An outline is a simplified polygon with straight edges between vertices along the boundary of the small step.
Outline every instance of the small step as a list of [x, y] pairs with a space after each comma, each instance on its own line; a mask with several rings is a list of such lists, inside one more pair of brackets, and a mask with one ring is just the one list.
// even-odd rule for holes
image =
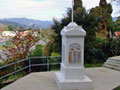
[[119, 70], [120, 72], [120, 67], [116, 67], [111, 65], [104, 65], [104, 67], [116, 70]]
[[117, 56], [113, 57], [108, 58], [108, 60], [104, 63], [103, 67], [106, 67], [111, 69], [118, 70], [120, 71], [120, 56]]
[[120, 67], [120, 64], [118, 63], [106, 62], [105, 65], [110, 65]]
[[108, 58], [110, 60], [116, 60], [120, 61], [120, 56], [117, 56]]
[[120, 61], [111, 60], [107, 60], [106, 64], [107, 63], [115, 63], [120, 64]]

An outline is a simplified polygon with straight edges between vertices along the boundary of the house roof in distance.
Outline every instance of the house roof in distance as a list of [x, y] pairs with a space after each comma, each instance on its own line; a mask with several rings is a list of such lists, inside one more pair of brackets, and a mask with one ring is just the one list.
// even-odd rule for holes
[[115, 34], [115, 36], [120, 36], [120, 31], [116, 31]]

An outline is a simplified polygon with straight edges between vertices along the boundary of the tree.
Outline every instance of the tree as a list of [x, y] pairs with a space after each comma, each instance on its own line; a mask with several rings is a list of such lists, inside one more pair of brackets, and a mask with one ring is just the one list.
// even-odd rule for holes
[[[109, 4], [105, 1], [107, 0], [100, 0], [100, 2], [99, 6], [96, 7], [91, 9], [90, 12], [91, 13], [87, 13], [86, 9], [83, 7], [82, 2], [81, 0], [73, 0], [75, 1], [74, 12], [74, 22], [75, 22], [79, 25], [83, 27], [83, 29], [87, 32], [87, 36], [85, 38], [85, 62], [90, 63], [102, 62], [102, 61], [106, 59], [108, 55], [105, 53], [104, 48], [103, 48], [107, 40], [108, 31], [113, 27], [110, 27], [111, 26], [107, 24], [112, 24], [112, 17], [111, 19], [112, 8], [111, 4]], [[54, 25], [51, 27], [54, 29], [55, 33], [54, 37], [53, 35], [54, 41], [53, 43], [49, 43], [49, 46], [51, 46], [49, 52], [50, 50], [49, 54], [53, 52], [57, 53], [61, 53], [61, 37], [60, 33], [64, 26], [67, 26], [71, 21], [71, 8], [68, 8], [67, 11], [66, 15], [60, 20], [62, 21], [54, 20]], [[102, 53], [101, 54], [101, 55], [98, 54]], [[108, 29], [109, 27], [109, 30]]]
[[111, 4], [106, 2], [106, 0], [100, 0], [99, 6], [96, 7], [91, 9], [90, 11], [90, 15], [94, 15], [94, 18], [97, 20], [99, 20], [99, 23], [97, 27], [96, 28], [97, 32], [103, 37], [106, 38], [108, 34], [107, 27], [108, 22], [109, 24], [109, 19], [111, 18], [112, 8]]
[[82, 2], [82, 0], [74, 0], [74, 9], [75, 11], [78, 7], [81, 8], [83, 7]]
[[9, 25], [8, 28], [8, 30], [13, 31], [14, 29], [15, 28], [11, 25]]
[[43, 51], [42, 48], [43, 48], [41, 44], [37, 44], [39, 45], [36, 45], [35, 50], [32, 51], [30, 56], [42, 56], [43, 55]]
[[49, 53], [52, 52], [54, 52], [52, 51], [60, 53], [61, 49], [61, 37], [60, 32], [63, 27], [63, 25], [68, 23], [68, 21], [65, 21], [69, 19], [65, 18], [66, 20], [61, 19], [63, 20], [61, 21], [65, 23], [62, 23], [54, 19], [54, 26], [53, 24], [52, 29], [54, 29], [55, 35], [53, 36], [54, 40], [55, 41], [51, 43], [51, 42], [47, 44], [52, 47], [48, 48], [51, 49], [48, 51], [51, 51], [47, 53], [51, 54]]
[[25, 58], [29, 56], [31, 51], [32, 51], [32, 47], [36, 45], [36, 44], [39, 40], [40, 39], [38, 35], [37, 33], [37, 35], [31, 31], [31, 33], [30, 31], [27, 35], [23, 36], [19, 33], [17, 33], [17, 35], [11, 39], [12, 46], [3, 46], [7, 49], [5, 51], [4, 49], [4, 54], [7, 56], [8, 60], [7, 61], [5, 60], [7, 63], [10, 63], [16, 60], [20, 60]]
[[106, 0], [100, 0], [99, 6], [102, 7], [107, 5], [107, 4]]
[[109, 35], [111, 31], [112, 36], [113, 34], [116, 30], [115, 26], [115, 22], [111, 19], [113, 18], [111, 17], [108, 22], [107, 27], [108, 32], [109, 30]]
[[[81, 0], [73, 0], [75, 1], [74, 4], [75, 2], [74, 9], [74, 23], [75, 21], [78, 25], [82, 25], [83, 28], [87, 31], [87, 35], [86, 40], [87, 43], [92, 41], [95, 40], [95, 35], [96, 37], [95, 33], [94, 28], [95, 30], [95, 25], [97, 25], [97, 23], [95, 21], [94, 16], [90, 15], [87, 13], [85, 8], [83, 7], [82, 2]], [[71, 21], [71, 12], [72, 12], [71, 8], [68, 8], [67, 11], [66, 16], [65, 14], [64, 19], [63, 17], [61, 21], [59, 21], [54, 19], [54, 26], [53, 24], [52, 29], [54, 29], [56, 35], [52, 37], [54, 38], [54, 43], [50, 46], [52, 46], [50, 51], [57, 53], [59, 52], [60, 54], [61, 50], [61, 37], [60, 33], [64, 26], [67, 26]]]
[[120, 18], [119, 16], [116, 22], [115, 21], [116, 26], [116, 30], [120, 31]]
[[107, 26], [107, 30], [110, 31], [111, 31], [112, 35], [113, 35], [115, 31], [120, 31], [120, 17], [118, 17], [117, 21], [114, 22], [112, 18], [113, 17], [111, 17], [108, 22]]

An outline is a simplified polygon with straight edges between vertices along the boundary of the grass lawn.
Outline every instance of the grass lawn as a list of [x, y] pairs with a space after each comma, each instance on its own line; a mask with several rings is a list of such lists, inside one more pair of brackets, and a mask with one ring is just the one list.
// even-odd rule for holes
[[87, 68], [96, 67], [102, 67], [103, 63], [97, 63], [95, 64], [85, 64], [86, 69]]
[[118, 90], [120, 90], [120, 88], [115, 89]]
[[112, 90], [120, 90], [120, 85], [118, 88]]

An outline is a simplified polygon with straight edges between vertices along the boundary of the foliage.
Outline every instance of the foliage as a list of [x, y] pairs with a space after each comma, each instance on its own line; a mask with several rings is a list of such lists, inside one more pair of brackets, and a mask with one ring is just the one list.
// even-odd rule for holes
[[[60, 63], [61, 61], [60, 54], [58, 53], [52, 52], [51, 54], [50, 61], [48, 62], [53, 63]], [[51, 65], [50, 69], [53, 70], [59, 70], [60, 69], [60, 65], [58, 64], [56, 65]], [[56, 57], [57, 56], [59, 57]]]
[[60, 56], [60, 54], [58, 53], [52, 52], [51, 54], [51, 58], [50, 59], [51, 63], [56, 62], [55, 60], [56, 56]]
[[60, 54], [58, 53], [53, 52], [52, 51], [51, 56], [60, 56]]
[[111, 17], [108, 22], [107, 26], [107, 30], [112, 32], [112, 35], [116, 30], [116, 29], [114, 21], [112, 19], [112, 17]]
[[120, 86], [116, 87], [118, 88], [112, 89], [115, 90], [120, 90]]
[[[82, 5], [82, 1], [80, 0], [75, 0], [74, 13], [74, 20], [78, 25], [82, 25], [83, 27], [87, 32], [86, 42], [90, 42], [94, 40], [95, 40], [95, 34], [94, 27], [95, 29], [94, 25], [98, 24], [95, 22], [94, 23], [95, 19], [93, 18], [94, 16], [89, 15], [86, 11], [84, 7]], [[54, 41], [54, 43], [51, 43], [51, 44], [52, 48], [51, 46], [50, 50], [51, 48], [50, 53], [53, 52], [60, 53], [61, 51], [61, 37], [60, 33], [64, 26], [67, 26], [71, 20], [71, 10], [72, 9], [68, 8], [67, 12], [63, 19], [60, 21], [54, 19], [54, 26], [53, 24], [52, 29], [54, 29], [56, 35], [54, 37], [53, 35]]]
[[91, 42], [92, 43], [85, 44], [85, 63], [92, 63], [90, 64], [95, 63], [93, 64], [98, 63], [103, 63], [106, 59], [107, 58], [105, 54], [103, 49], [104, 45], [106, 42], [106, 40], [101, 37], [102, 36], [97, 35], [96, 40]]
[[103, 63], [95, 63], [93, 64], [85, 64], [85, 67], [88, 68], [98, 67], [102, 67]]
[[57, 35], [55, 34], [53, 29], [49, 29], [49, 30], [44, 31], [48, 33], [46, 34], [44, 34], [44, 36], [47, 40], [46, 44], [43, 48], [43, 52], [44, 56], [50, 56], [50, 53], [48, 52], [52, 52], [49, 50], [51, 50], [51, 46], [52, 48], [54, 44], [54, 38], [53, 37]]
[[4, 44], [0, 44], [0, 50], [3, 50], [4, 48], [4, 46], [3, 48]]
[[17, 33], [17, 35], [11, 39], [11, 42], [13, 46], [12, 47], [7, 45], [6, 47], [6, 45], [3, 47], [7, 49], [5, 51], [4, 49], [4, 53], [7, 57], [9, 59], [5, 62], [9, 63], [14, 61], [15, 60], [20, 60], [24, 58], [28, 57], [31, 51], [32, 47], [36, 45], [36, 44], [39, 40], [39, 36], [34, 33], [32, 31], [27, 34], [28, 35], [23, 36], [19, 33]]
[[82, 2], [82, 0], [76, 0], [74, 3], [74, 9], [75, 11], [78, 7], [82, 8], [83, 7]]
[[49, 41], [43, 49], [44, 54], [45, 56], [49, 56], [50, 55], [49, 51], [50, 52], [52, 45], [51, 47], [52, 43], [50, 42]]
[[37, 44], [39, 45], [36, 45], [35, 50], [32, 51], [30, 56], [42, 56], [43, 54], [43, 49], [42, 51], [43, 46], [41, 44]]
[[8, 30], [13, 31], [14, 30], [14, 26], [10, 25], [8, 26]]
[[119, 47], [120, 43], [120, 37], [115, 39], [113, 38], [108, 39], [104, 46], [104, 52], [106, 53], [107, 57], [116, 56], [120, 55], [120, 45]]
[[110, 33], [110, 30], [113, 37], [115, 31], [120, 31], [120, 17], [118, 17], [117, 21], [114, 22], [112, 19], [113, 18], [110, 18], [108, 23], [107, 25], [107, 29]]
[[115, 23], [117, 32], [118, 31], [120, 31], [120, 18], [119, 16], [116, 22]]
[[5, 64], [2, 62], [0, 62], [0, 66], [3, 66]]
[[[54, 19], [54, 25], [52, 26], [52, 30], [53, 28], [56, 35], [54, 37], [53, 35], [54, 41], [56, 43], [51, 43], [51, 45], [54, 45], [50, 48], [53, 50], [49, 50], [52, 52], [54, 51], [55, 52], [59, 52], [60, 54], [61, 48], [60, 49], [61, 43], [61, 37], [60, 32], [63, 27], [61, 24], [63, 23], [61, 23], [58, 21]], [[62, 19], [62, 20], [64, 23], [63, 24], [68, 24], [68, 21]], [[64, 18], [67, 19], [67, 18], [68, 17]], [[56, 50], [56, 48], [57, 48], [57, 49]]]
[[12, 46], [12, 42], [9, 40], [5, 42], [5, 45], [8, 46]]
[[91, 9], [90, 11], [90, 15], [94, 15], [94, 18], [97, 20], [99, 20], [97, 27], [96, 25], [96, 30], [99, 34], [100, 33], [101, 36], [105, 38], [107, 38], [108, 34], [107, 27], [108, 22], [109, 24], [109, 18], [111, 18], [112, 8], [111, 4], [107, 3], [106, 0], [100, 0], [99, 6], [96, 7]]
[[[120, 45], [119, 41], [120, 41], [119, 39], [115, 39], [108, 37], [110, 30], [112, 33], [112, 34], [117, 30], [119, 30], [119, 18], [115, 23], [112, 19], [111, 15], [112, 11], [112, 7], [111, 4], [106, 2], [106, 0], [100, 0], [99, 6], [96, 7], [91, 9], [89, 13], [88, 14], [86, 10], [82, 5], [82, 1], [80, 0], [75, 0], [74, 13], [74, 20], [78, 25], [82, 25], [83, 29], [87, 32], [87, 36], [85, 38], [85, 62], [88, 63], [102, 63], [110, 56], [120, 55], [119, 54], [119, 45]], [[54, 19], [54, 26], [53, 24], [52, 29], [54, 29], [55, 35], [53, 36], [54, 40], [54, 42], [49, 44], [48, 46], [50, 46], [48, 54], [49, 53], [53, 53], [51, 52], [60, 53], [61, 51], [61, 37], [60, 33], [64, 26], [67, 26], [71, 20], [71, 10], [69, 7], [66, 14], [63, 19], [60, 21]]]
[[[92, 50], [94, 54], [99, 51], [99, 52], [103, 52], [99, 49], [98, 51], [98, 49], [94, 49], [94, 50], [92, 49], [94, 46], [92, 42], [96, 40], [96, 31], [95, 31], [97, 26], [98, 26], [99, 23], [101, 18], [97, 18], [97, 16], [96, 14], [96, 19], [95, 17], [95, 13], [94, 15], [95, 10], [92, 14], [88, 14], [86, 10], [82, 5], [82, 1], [80, 0], [75, 0], [74, 13], [74, 20], [78, 25], [82, 25], [82, 27], [86, 30], [87, 34], [85, 41], [85, 55], [88, 55], [86, 56], [89, 60], [90, 59], [95, 60], [94, 59], [90, 57], [90, 58], [89, 57], [91, 53]], [[61, 37], [60, 33], [63, 27], [67, 25], [68, 25], [68, 24], [71, 20], [71, 10], [69, 7], [66, 15], [61, 21], [62, 22], [55, 20], [54, 19], [54, 24], [52, 28], [54, 29], [57, 36], [54, 36], [54, 40], [55, 39], [53, 44], [52, 45], [52, 50], [49, 51], [53, 52], [53, 51], [57, 53], [59, 52], [60, 54], [61, 48]], [[97, 11], [96, 13], [97, 14]]]

